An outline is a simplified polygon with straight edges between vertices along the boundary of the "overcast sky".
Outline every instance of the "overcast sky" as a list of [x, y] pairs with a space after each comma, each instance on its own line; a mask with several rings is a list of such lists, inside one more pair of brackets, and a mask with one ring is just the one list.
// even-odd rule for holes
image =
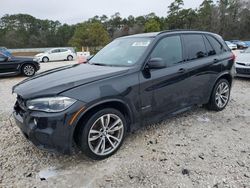
[[[122, 17], [126, 17], [130, 15], [137, 16], [141, 15], [145, 15], [149, 13], [154, 12], [159, 16], [165, 16], [167, 12], [167, 8], [173, 0], [88, 0], [47, 0], [0, 0], [1, 7], [0, 16], [1, 17], [5, 14], [13, 14], [22, 13], [29, 14], [33, 16], [41, 19], [58, 20], [62, 23], [67, 23], [72, 24], [76, 23], [81, 22], [96, 15], [101, 15], [105, 14], [109, 16], [114, 14], [116, 12], [120, 12]], [[201, 4], [202, 0], [184, 0], [185, 4], [185, 8], [196, 8]]]

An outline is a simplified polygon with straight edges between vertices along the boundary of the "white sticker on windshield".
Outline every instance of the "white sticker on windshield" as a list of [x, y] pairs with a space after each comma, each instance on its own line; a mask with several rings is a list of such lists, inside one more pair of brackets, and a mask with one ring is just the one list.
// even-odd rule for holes
[[128, 64], [133, 64], [133, 61], [129, 60], [128, 59]]
[[146, 41], [148, 42], [134, 42], [132, 45], [132, 46], [137, 47], [147, 47], [150, 43], [150, 41]]

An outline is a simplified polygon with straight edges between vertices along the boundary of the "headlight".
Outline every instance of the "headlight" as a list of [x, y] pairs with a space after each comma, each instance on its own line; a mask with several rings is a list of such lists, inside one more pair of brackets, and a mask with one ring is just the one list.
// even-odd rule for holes
[[66, 97], [49, 97], [45, 98], [42, 98], [30, 100], [29, 99], [26, 103], [26, 105], [28, 109], [36, 111], [51, 112], [60, 112], [65, 110], [75, 103], [76, 101], [77, 100]]

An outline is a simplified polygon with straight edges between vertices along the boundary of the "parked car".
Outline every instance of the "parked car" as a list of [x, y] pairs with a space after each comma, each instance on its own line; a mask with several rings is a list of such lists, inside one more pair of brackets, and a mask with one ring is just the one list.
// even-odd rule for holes
[[235, 57], [222, 38], [218, 35], [212, 33], [195, 31], [168, 31], [164, 32], [141, 34], [116, 39], [91, 58], [87, 64], [79, 64], [63, 67], [42, 73], [31, 79], [27, 79], [13, 87], [13, 92], [17, 94], [17, 99], [14, 109], [14, 115], [17, 124], [26, 137], [34, 143], [39, 148], [58, 151], [64, 153], [70, 153], [72, 149], [72, 143], [75, 142], [86, 155], [93, 159], [99, 160], [109, 157], [117, 151], [122, 144], [127, 132], [137, 129], [142, 125], [161, 121], [168, 117], [189, 109], [195, 105], [206, 105], [210, 110], [221, 111], [226, 107], [229, 100], [232, 81], [235, 71], [234, 63]]
[[248, 48], [247, 43], [246, 45], [243, 41], [237, 40], [231, 40], [230, 42], [234, 44], [236, 44], [238, 49], [244, 49]]
[[12, 53], [5, 47], [0, 47], [0, 52], [7, 56], [12, 56]]
[[244, 41], [245, 44], [249, 47], [250, 47], [250, 41]]
[[1, 52], [0, 53], [0, 77], [7, 76], [12, 76], [22, 74], [25, 76], [30, 77], [34, 75], [40, 68], [39, 63], [32, 60], [33, 59], [27, 58], [15, 57], [11, 56], [7, 56]]
[[239, 54], [236, 59], [236, 72], [238, 77], [249, 77], [250, 79], [250, 48], [247, 49]]
[[228, 41], [225, 41], [228, 47], [232, 50], [236, 50], [237, 49], [237, 45], [232, 43]]
[[69, 49], [65, 48], [55, 48], [50, 50], [49, 50], [43, 53], [37, 54], [34, 59], [35, 61], [42, 62], [56, 61], [65, 60], [71, 61], [75, 59], [76, 58], [76, 54]]

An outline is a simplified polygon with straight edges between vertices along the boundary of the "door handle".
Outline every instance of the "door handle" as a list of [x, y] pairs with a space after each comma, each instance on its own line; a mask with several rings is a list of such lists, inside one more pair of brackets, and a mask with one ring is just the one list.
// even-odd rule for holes
[[178, 73], [185, 73], [186, 71], [186, 69], [182, 68], [178, 70]]

